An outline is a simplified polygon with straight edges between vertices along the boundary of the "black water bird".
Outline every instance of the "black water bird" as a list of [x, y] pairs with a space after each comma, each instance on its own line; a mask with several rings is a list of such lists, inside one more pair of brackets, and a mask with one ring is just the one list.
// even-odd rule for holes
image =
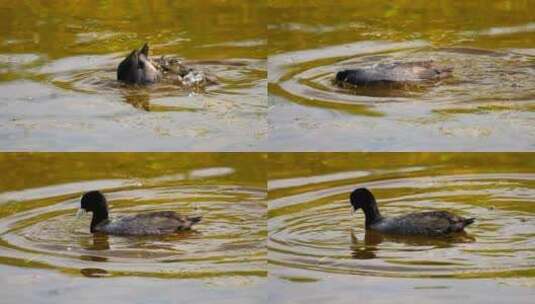
[[108, 205], [105, 196], [99, 191], [91, 191], [84, 194], [81, 199], [81, 208], [78, 215], [82, 215], [86, 212], [92, 212], [92, 220], [90, 226], [90, 231], [94, 233], [98, 232], [113, 235], [134, 235], [138, 236], [147, 235], [163, 235], [175, 233], [178, 231], [190, 229], [194, 224], [200, 222], [202, 216], [188, 216], [180, 215], [172, 211], [149, 212], [130, 216], [123, 216], [112, 219], [108, 217]]
[[367, 68], [348, 69], [337, 72], [335, 79], [335, 83], [342, 86], [365, 86], [387, 84], [407, 84], [438, 80], [448, 77], [452, 74], [452, 68], [448, 67], [442, 67], [436, 64], [432, 61], [421, 61], [419, 62], [405, 62], [383, 63], [379, 63]]
[[117, 80], [130, 84], [150, 84], [158, 82], [161, 78], [162, 74], [149, 58], [149, 47], [146, 42], [140, 49], [134, 50], [120, 63], [117, 69]]
[[458, 232], [462, 232], [465, 227], [473, 223], [476, 218], [464, 218], [446, 211], [434, 211], [418, 213], [414, 213], [393, 217], [383, 217], [379, 211], [375, 198], [371, 192], [365, 188], [359, 188], [350, 193], [350, 202], [354, 210], [362, 209], [365, 215], [365, 225], [366, 229], [377, 231], [382, 233], [404, 235], [442, 236]]
[[149, 47], [147, 42], [139, 49], [135, 49], [125, 58], [121, 61], [117, 68], [117, 79], [127, 84], [142, 85], [148, 85], [160, 82], [171, 83], [186, 88], [195, 88], [199, 89], [209, 85], [213, 85], [218, 83], [217, 79], [214, 75], [206, 74], [200, 70], [195, 69], [187, 65], [181, 60], [177, 58], [162, 56], [158, 58], [149, 58]]

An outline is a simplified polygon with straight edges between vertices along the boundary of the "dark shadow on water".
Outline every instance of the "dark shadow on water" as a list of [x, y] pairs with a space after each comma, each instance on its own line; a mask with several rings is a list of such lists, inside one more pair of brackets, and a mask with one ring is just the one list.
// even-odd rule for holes
[[106, 270], [97, 268], [84, 268], [80, 270], [80, 273], [86, 277], [96, 278], [101, 277], [107, 277], [112, 276]]
[[148, 112], [167, 112], [171, 111], [176, 112], [196, 112], [200, 110], [181, 106], [179, 102], [175, 105], [168, 105], [158, 104], [158, 102], [152, 102], [152, 98], [158, 100], [158, 96], [163, 97], [182, 96], [180, 95], [189, 94], [184, 89], [164, 87], [163, 85], [158, 84], [154, 84], [155, 87], [145, 87], [125, 85], [119, 90], [123, 101], [133, 106], [134, 108]]
[[138, 109], [143, 110], [149, 112], [151, 111], [151, 107], [150, 98], [149, 94], [141, 92], [134, 94], [130, 91], [121, 91], [121, 92], [123, 96], [123, 100], [127, 103]]
[[79, 257], [80, 260], [95, 262], [108, 262], [110, 258], [98, 254], [102, 251], [111, 251], [105, 255], [111, 254], [113, 256], [120, 255], [125, 246], [130, 249], [139, 250], [141, 255], [146, 254], [147, 259], [155, 253], [160, 252], [169, 252], [171, 256], [177, 254], [176, 247], [177, 243], [190, 239], [201, 239], [202, 233], [194, 230], [188, 230], [186, 231], [179, 231], [175, 233], [167, 235], [137, 236], [112, 236], [111, 244], [115, 238], [118, 244], [114, 248], [110, 244], [110, 236], [101, 233], [93, 233], [92, 239], [82, 239], [79, 246], [88, 251], [94, 251], [96, 254], [81, 254]]
[[350, 233], [351, 239], [351, 254], [354, 259], [371, 259], [376, 258], [376, 254], [381, 250], [379, 245], [384, 242], [390, 242], [401, 243], [412, 246], [432, 246], [436, 248], [449, 248], [461, 243], [471, 243], [476, 241], [475, 237], [468, 235], [465, 231], [458, 233], [441, 237], [408, 236], [396, 235], [389, 235], [370, 230], [366, 230], [364, 240], [359, 242], [352, 229]]
[[[354, 234], [353, 230], [352, 229], [350, 234], [351, 238], [351, 246], [350, 246], [352, 258], [355, 259], [372, 259], [376, 258], [376, 254], [375, 252], [379, 249], [375, 246], [377, 243], [374, 244], [366, 242], [366, 238], [367, 234], [365, 235], [365, 239], [364, 244], [359, 244], [357, 238]], [[382, 239], [378, 242], [381, 243]]]
[[[183, 231], [178, 231], [175, 233], [167, 235], [145, 236], [117, 236], [132, 242], [134, 244], [144, 244], [149, 245], [152, 243], [158, 243], [158, 245], [152, 245], [149, 247], [163, 249], [167, 248], [177, 242], [188, 239], [195, 238], [199, 238], [203, 235], [201, 232], [194, 230], [187, 230]], [[92, 243], [85, 239], [80, 240], [80, 245], [83, 249], [95, 251], [110, 250], [111, 248], [109, 238], [111, 237], [106, 234], [100, 233], [94, 233], [92, 237]]]
[[[93, 234], [92, 242], [86, 239], [82, 239], [80, 242], [80, 246], [85, 249], [92, 251], [101, 251], [110, 249], [109, 239], [108, 235], [99, 233]], [[108, 258], [102, 256], [90, 255], [84, 254], [79, 257], [81, 260], [95, 262], [107, 262]], [[84, 274], [82, 269], [82, 274], [87, 275]]]
[[97, 251], [106, 250], [110, 249], [109, 238], [109, 236], [105, 234], [99, 233], [94, 233], [93, 235], [92, 242], [90, 242], [86, 239], [81, 239], [80, 244], [81, 247], [87, 250], [92, 250]]

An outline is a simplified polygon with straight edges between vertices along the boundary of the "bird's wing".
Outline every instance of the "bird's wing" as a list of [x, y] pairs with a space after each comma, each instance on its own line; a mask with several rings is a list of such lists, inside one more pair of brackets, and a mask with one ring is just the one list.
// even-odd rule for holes
[[403, 222], [403, 226], [412, 233], [433, 235], [444, 234], [450, 232], [451, 228], [450, 218], [450, 214], [446, 212], [440, 211], [431, 211], [433, 212], [415, 213], [406, 215], [399, 218], [400, 221]]
[[143, 231], [151, 234], [168, 233], [176, 231], [179, 226], [183, 224], [183, 220], [181, 220], [181, 217], [174, 212], [170, 211], [162, 211], [160, 212], [156, 212], [144, 213], [136, 215], [123, 217], [121, 220], [124, 226], [123, 227], [127, 226], [130, 231]]

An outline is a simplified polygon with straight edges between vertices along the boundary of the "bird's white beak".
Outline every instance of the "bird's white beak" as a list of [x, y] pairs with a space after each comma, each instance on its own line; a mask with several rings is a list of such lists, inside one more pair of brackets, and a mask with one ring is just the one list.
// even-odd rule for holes
[[80, 210], [79, 208], [76, 214], [76, 218], [78, 219], [85, 215], [88, 212], [84, 209], [80, 208]]

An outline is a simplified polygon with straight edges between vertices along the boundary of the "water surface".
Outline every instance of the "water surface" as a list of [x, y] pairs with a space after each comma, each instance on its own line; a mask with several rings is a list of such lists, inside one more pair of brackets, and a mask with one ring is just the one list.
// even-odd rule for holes
[[[270, 151], [345, 151], [349, 150], [380, 151], [476, 151], [533, 150], [535, 141], [535, 128], [531, 122], [534, 118], [535, 78], [534, 36], [535, 20], [530, 12], [535, 9], [533, 1], [472, 1], [468, 2], [440, 1], [400, 1], [338, 1], [336, 5], [307, 1], [291, 4], [281, 1], [272, 1], [269, 10], [274, 18], [268, 21], [269, 47], [269, 122], [273, 128], [270, 132], [269, 147]], [[366, 68], [378, 63], [426, 61], [431, 60], [442, 66], [453, 68], [453, 77], [428, 85], [394, 88], [360, 88], [356, 90], [343, 89], [333, 84], [336, 72], [350, 68]]]
[[[350, 303], [356, 296], [380, 303], [391, 303], [393, 299], [428, 299], [433, 301], [456, 302], [461, 298], [467, 303], [478, 303], [490, 297], [498, 302], [528, 303], [534, 297], [535, 255], [535, 164], [531, 154], [376, 154], [342, 153], [300, 154], [270, 154], [268, 227], [269, 233], [268, 248], [270, 296], [282, 303]], [[475, 217], [476, 221], [463, 233], [445, 238], [403, 237], [383, 235], [365, 230], [363, 212], [352, 214], [348, 196], [356, 187], [367, 187], [376, 195], [382, 215], [393, 216], [413, 212], [445, 210], [467, 217]]]
[[[145, 151], [252, 150], [265, 138], [267, 101], [266, 92], [266, 42], [263, 1], [113, 1], [79, 1], [71, 3], [60, 1], [0, 1], [0, 109], [0, 142], [3, 150], [61, 151], [74, 150], [122, 151], [127, 150]], [[160, 84], [144, 88], [130, 88], [117, 83], [115, 67], [130, 51], [141, 46], [144, 42], [149, 42], [153, 56], [167, 55], [180, 58], [193, 67], [214, 75], [220, 81], [217, 85], [194, 91], [174, 86]]]
[[[261, 154], [117, 154], [4, 154], [0, 155], [0, 166], [5, 174], [0, 181], [0, 279], [5, 287], [1, 297], [16, 302], [26, 297], [41, 302], [67, 301], [70, 297], [83, 293], [88, 301], [106, 298], [110, 301], [134, 300], [146, 302], [151, 300], [150, 295], [140, 291], [132, 293], [117, 292], [123, 285], [146, 283], [157, 290], [167, 290], [171, 285], [173, 290], [169, 296], [185, 293], [199, 301], [218, 303], [232, 300], [243, 303], [261, 302], [265, 295], [263, 288], [267, 274], [266, 263], [266, 234], [265, 169], [261, 164], [265, 157]], [[74, 215], [80, 204], [81, 193], [97, 188], [106, 194], [110, 207], [110, 217], [153, 211], [171, 210], [182, 214], [203, 215], [202, 221], [191, 230], [165, 236], [130, 237], [93, 234], [89, 233], [90, 215], [77, 220]], [[104, 279], [106, 283], [93, 283], [91, 279]], [[100, 288], [89, 295], [87, 288]], [[82, 287], [75, 290], [71, 289], [74, 284]], [[25, 294], [15, 292], [23, 287]]]

